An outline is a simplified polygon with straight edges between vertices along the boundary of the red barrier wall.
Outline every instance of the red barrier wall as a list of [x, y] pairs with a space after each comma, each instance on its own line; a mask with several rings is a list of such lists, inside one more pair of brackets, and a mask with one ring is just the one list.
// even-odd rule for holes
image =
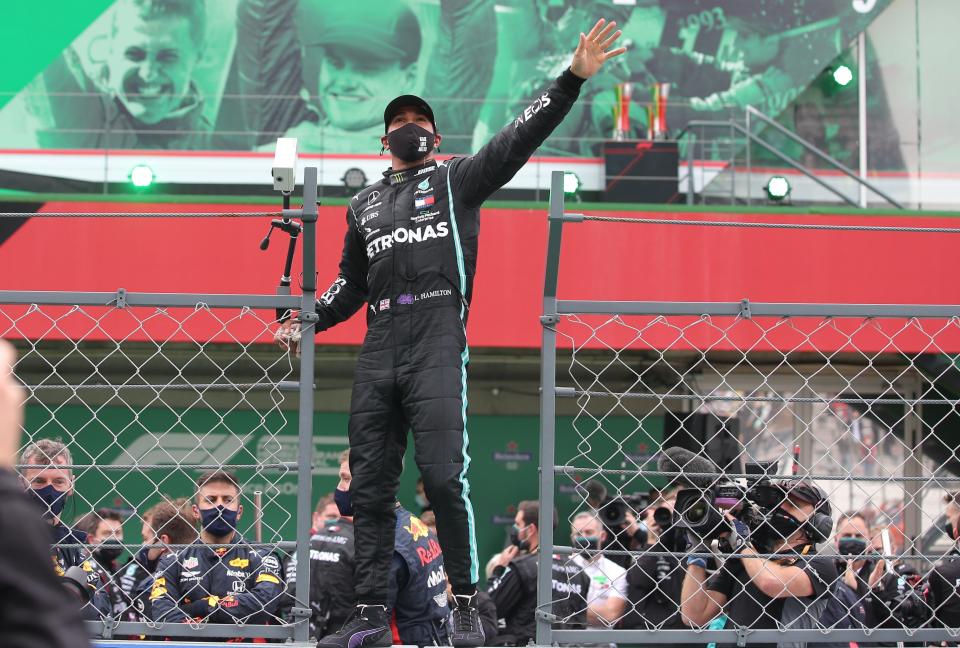
[[[559, 298], [671, 301], [740, 301], [960, 304], [960, 285], [954, 280], [956, 235], [696, 227], [586, 222], [565, 226]], [[257, 248], [267, 229], [266, 219], [31, 219], [0, 247], [0, 289], [89, 291], [210, 292], [273, 293], [280, 272], [286, 244], [278, 234], [268, 253]], [[541, 338], [540, 315], [546, 245], [546, 214], [538, 210], [492, 208], [483, 210], [478, 271], [468, 330], [472, 347], [537, 347]], [[87, 339], [102, 339], [104, 334], [165, 335], [179, 340], [201, 334], [215, 324], [207, 314], [197, 315], [192, 325], [178, 327], [160, 317], [153, 323], [161, 333], [139, 330], [133, 318], [112, 314], [100, 325], [75, 312], [54, 327], [46, 316], [53, 311], [45, 307], [43, 316], [35, 313], [18, 320], [14, 331], [9, 321], [0, 320], [0, 334], [38, 336], [60, 327], [72, 335], [85, 330]], [[779, 214], [775, 211], [764, 214], [679, 214], [686, 219], [954, 227], [956, 220], [943, 217]], [[803, 338], [796, 331], [764, 336], [741, 325], [731, 337], [701, 325], [681, 342], [666, 327], [655, 327], [643, 338], [660, 347], [692, 344], [720, 348], [761, 343], [761, 347], [794, 348]], [[343, 207], [322, 207], [317, 248], [321, 291], [335, 275], [345, 224]], [[831, 332], [820, 327], [818, 348], [843, 349], [855, 330], [855, 344], [869, 350], [891, 350], [889, 335], [876, 333], [869, 324], [847, 322]], [[111, 211], [164, 212], [171, 205], [47, 203], [42, 211], [106, 212]], [[349, 322], [321, 335], [319, 341], [326, 344], [359, 344], [366, 326], [359, 314]], [[900, 350], [922, 351], [930, 339], [911, 324], [894, 340]], [[267, 340], [263, 323], [250, 318], [249, 323], [229, 329], [243, 341]], [[263, 206], [177, 204], [177, 211], [264, 211]], [[960, 338], [951, 327], [937, 341], [960, 351]], [[618, 215], [676, 219], [678, 213], [632, 212]], [[924, 327], [937, 330], [946, 324], [927, 322]]]

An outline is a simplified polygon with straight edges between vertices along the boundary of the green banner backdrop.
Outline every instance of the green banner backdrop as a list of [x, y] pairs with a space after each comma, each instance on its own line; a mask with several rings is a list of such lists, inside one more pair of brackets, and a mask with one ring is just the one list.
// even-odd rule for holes
[[[59, 438], [69, 444], [75, 464], [96, 466], [78, 472], [74, 495], [64, 513], [68, 522], [93, 509], [104, 507], [119, 509], [132, 516], [124, 528], [126, 543], [140, 543], [141, 520], [134, 517], [165, 497], [190, 497], [194, 492], [194, 481], [201, 471], [176, 468], [179, 463], [243, 465], [297, 461], [296, 414], [291, 412], [267, 414], [246, 410], [216, 411], [208, 409], [176, 410], [159, 406], [136, 410], [127, 407], [67, 405], [48, 408], [34, 405], [28, 408], [26, 426], [30, 439]], [[505, 416], [477, 415], [469, 418], [471, 467], [469, 472], [481, 560], [485, 561], [502, 548], [519, 501], [538, 498], [539, 420], [537, 416]], [[622, 468], [651, 462], [662, 439], [662, 417], [647, 417], [641, 425], [630, 416], [609, 417], [600, 423], [589, 418], [558, 417], [557, 462], [596, 467], [601, 458], [605, 468]], [[235, 471], [243, 484], [245, 513], [240, 524], [245, 536], [253, 538], [253, 491], [263, 492], [263, 541], [294, 540], [295, 534], [296, 475], [281, 469], [268, 469], [260, 472], [248, 468]], [[338, 457], [347, 446], [347, 413], [319, 413], [315, 415], [313, 501], [333, 490], [337, 483]], [[583, 498], [568, 477], [558, 480], [559, 539], [569, 534], [568, 520]], [[417, 471], [410, 442], [398, 498], [410, 511], [419, 512], [414, 500]], [[652, 483], [639, 477], [614, 481], [625, 494], [648, 491]], [[577, 459], [582, 437], [589, 437], [590, 458]], [[130, 469], [131, 463], [156, 467]], [[118, 470], [109, 466], [128, 466]]]
[[[269, 146], [279, 134], [299, 137], [301, 151], [345, 154], [378, 152], [385, 101], [401, 93], [420, 93], [433, 102], [445, 152], [470, 152], [521, 111], [545, 84], [567, 65], [579, 32], [587, 30], [598, 16], [618, 20], [630, 50], [611, 64], [584, 89], [584, 98], [540, 152], [546, 155], [597, 155], [600, 141], [611, 136], [615, 84], [634, 82], [633, 136], [645, 134], [648, 90], [653, 82], [671, 83], [668, 123], [676, 130], [692, 118], [714, 118], [751, 104], [775, 116], [791, 103], [892, 0], [644, 0], [615, 4], [598, 0], [266, 0], [117, 0], [103, 13], [104, 2], [84, 2], [85, 11], [59, 12], [57, 24], [69, 24], [78, 35], [58, 57], [33, 47], [36, 31], [24, 32], [17, 42], [36, 59], [0, 72], [0, 88], [18, 93], [0, 112], [0, 132], [5, 148], [94, 149], [109, 148], [251, 150]], [[39, 15], [64, 3], [44, 0], [30, 6]], [[43, 70], [24, 87], [26, 71]], [[61, 42], [68, 40], [71, 29], [60, 29]]]

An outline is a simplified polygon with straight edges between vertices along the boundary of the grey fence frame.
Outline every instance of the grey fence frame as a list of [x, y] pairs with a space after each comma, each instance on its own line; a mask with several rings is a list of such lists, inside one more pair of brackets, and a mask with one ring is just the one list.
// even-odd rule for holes
[[[179, 307], [242, 308], [299, 310], [302, 323], [301, 344], [306, 351], [301, 358], [299, 385], [294, 386], [299, 394], [298, 431], [298, 458], [295, 467], [298, 482], [296, 519], [297, 533], [295, 547], [298, 563], [292, 623], [283, 625], [255, 625], [154, 623], [120, 622], [109, 617], [102, 621], [88, 621], [87, 625], [95, 637], [109, 639], [119, 635], [141, 635], [200, 639], [222, 637], [285, 639], [300, 642], [309, 641], [309, 592], [310, 572], [309, 549], [311, 518], [312, 458], [315, 359], [313, 355], [316, 315], [316, 225], [318, 216], [317, 201], [317, 167], [306, 167], [304, 171], [303, 204], [301, 209], [283, 209], [283, 217], [300, 219], [303, 223], [302, 250], [302, 297], [288, 294], [205, 294], [183, 293], [133, 293], [121, 288], [116, 293], [0, 290], [0, 304], [25, 305], [113, 306], [118, 309], [132, 306], [155, 307]], [[182, 464], [186, 468], [198, 467]]]
[[[596, 314], [625, 315], [750, 316], [948, 318], [960, 316], [960, 306], [843, 304], [754, 303], [747, 300], [732, 303], [559, 300], [557, 295], [563, 223], [580, 223], [585, 219], [583, 214], [566, 213], [562, 171], [553, 171], [548, 216], [548, 238], [542, 314], [540, 433], [540, 509], [538, 526], [541, 555], [574, 553], [574, 548], [555, 545], [552, 517], [555, 503], [555, 481], [558, 473], [563, 474], [565, 467], [556, 464], [556, 398], [578, 397], [582, 393], [570, 387], [557, 387], [557, 325], [563, 315]], [[959, 631], [946, 629], [836, 629], [826, 634], [818, 629], [710, 630], [623, 630], [609, 629], [553, 630], [551, 608], [551, 561], [542, 559], [538, 564], [536, 645], [547, 646], [562, 643], [727, 643], [745, 646], [751, 642], [919, 641], [955, 640]], [[922, 401], [912, 401], [913, 415], [918, 418]], [[592, 468], [592, 475], [617, 471]]]

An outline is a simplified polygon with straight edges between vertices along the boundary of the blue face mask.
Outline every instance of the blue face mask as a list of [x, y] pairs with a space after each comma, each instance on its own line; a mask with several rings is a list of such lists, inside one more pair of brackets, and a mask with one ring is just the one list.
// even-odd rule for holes
[[202, 528], [215, 537], [223, 537], [228, 535], [236, 530], [236, 524], [238, 516], [238, 511], [227, 509], [221, 505], [213, 508], [200, 511]]
[[353, 507], [349, 491], [344, 491], [337, 489], [334, 492], [334, 500], [341, 515], [345, 517], [352, 517], [354, 513]]
[[422, 509], [427, 509], [429, 502], [426, 496], [422, 494], [415, 494], [415, 500], [416, 504]]
[[60, 515], [64, 508], [69, 495], [65, 492], [58, 491], [53, 485], [48, 485], [38, 489], [31, 489], [33, 493], [40, 501], [44, 507], [43, 518], [50, 519]]

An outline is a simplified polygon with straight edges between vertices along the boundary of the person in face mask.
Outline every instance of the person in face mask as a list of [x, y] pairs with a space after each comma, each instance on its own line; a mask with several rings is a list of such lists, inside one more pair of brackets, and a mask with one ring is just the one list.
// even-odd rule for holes
[[106, 589], [109, 582], [108, 577], [92, 558], [87, 548], [88, 537], [85, 531], [68, 527], [62, 521], [63, 512], [73, 494], [74, 482], [72, 470], [73, 458], [68, 448], [60, 441], [49, 439], [41, 439], [28, 444], [21, 453], [20, 466], [36, 466], [21, 468], [21, 478], [27, 486], [27, 490], [41, 515], [51, 527], [51, 554], [57, 574], [62, 577], [70, 567], [79, 566], [87, 575], [87, 585], [91, 592], [91, 599], [80, 611], [85, 620], [99, 620], [112, 612], [112, 605]]
[[240, 484], [235, 475], [226, 471], [212, 471], [199, 476], [192, 509], [201, 524], [200, 541], [186, 548], [162, 557], [159, 562], [149, 597], [153, 619], [157, 621], [183, 622], [192, 619], [206, 620], [212, 623], [235, 623], [239, 620], [254, 624], [275, 623], [284, 588], [277, 556], [259, 550], [248, 544], [237, 529], [243, 513]]
[[76, 520], [73, 528], [85, 531], [88, 536], [88, 542], [93, 557], [99, 567], [108, 576], [105, 588], [115, 617], [127, 606], [122, 596], [118, 581], [120, 567], [118, 560], [123, 551], [123, 518], [119, 512], [111, 509], [101, 508], [86, 514]]
[[960, 535], [960, 493], [948, 493], [945, 497], [945, 530], [947, 537], [953, 541], [953, 545], [942, 560], [938, 562], [928, 575], [929, 588], [927, 602], [933, 611], [932, 624], [938, 627], [955, 628], [960, 626], [960, 596], [957, 585], [960, 580], [960, 550], [958, 546]]
[[[752, 531], [742, 522], [727, 514], [733, 531], [727, 542], [737, 557], [729, 557], [715, 573], [707, 579], [705, 558], [693, 555], [686, 558], [687, 570], [681, 593], [681, 612], [684, 623], [689, 626], [704, 627], [720, 614], [727, 615], [727, 628], [773, 629], [784, 623], [794, 623], [802, 614], [818, 615], [819, 605], [827, 604], [825, 594], [838, 578], [834, 557], [818, 556], [815, 546], [829, 537], [833, 524], [830, 505], [825, 493], [810, 481], [786, 480], [773, 483], [779, 494], [779, 505], [766, 512], [764, 524]], [[771, 559], [757, 556], [761, 553], [777, 555]], [[774, 644], [756, 644], [762, 648], [773, 648]]]
[[[571, 110], [584, 83], [608, 61], [626, 50], [615, 45], [622, 32], [602, 18], [579, 36], [569, 64], [550, 85], [530, 98], [532, 102], [474, 155], [439, 162], [435, 156], [443, 141], [431, 106], [419, 96], [403, 94], [386, 104], [382, 145], [390, 153], [391, 165], [381, 180], [357, 193], [348, 203], [343, 251], [336, 279], [320, 297], [312, 327], [319, 333], [347, 320], [361, 308], [368, 314], [367, 331], [354, 376], [348, 435], [355, 454], [351, 456], [352, 488], [357, 543], [356, 582], [358, 600], [372, 610], [384, 608], [389, 590], [382, 576], [391, 561], [396, 499], [407, 435], [412, 431], [415, 454], [427, 496], [434, 509], [455, 602], [449, 639], [456, 648], [474, 647], [486, 643], [475, 598], [480, 571], [468, 474], [467, 369], [469, 358], [466, 329], [477, 259], [481, 205], [514, 177]], [[321, 644], [333, 648], [360, 648], [388, 640], [389, 617], [367, 614]], [[295, 352], [299, 339], [292, 320], [277, 330], [277, 342]]]
[[340, 514], [338, 510], [332, 494], [328, 494], [319, 499], [312, 516], [311, 534], [312, 534], [323, 528], [327, 521], [336, 520], [340, 518]]
[[596, 514], [588, 512], [577, 513], [572, 522], [571, 546], [583, 550], [572, 558], [573, 562], [580, 567], [590, 580], [590, 585], [587, 597], [587, 625], [591, 627], [611, 628], [618, 622], [625, 612], [627, 599], [627, 580], [625, 568], [603, 556], [600, 551], [607, 537], [607, 533]]
[[[503, 550], [490, 578], [487, 592], [497, 608], [499, 634], [488, 641], [487, 645], [502, 646], [523, 646], [536, 636], [537, 567], [539, 543], [539, 525], [540, 506], [538, 501], [522, 501], [518, 504], [515, 524], [510, 535], [510, 545]], [[591, 583], [583, 568], [565, 556], [553, 555], [552, 560], [552, 584], [553, 614], [570, 620], [567, 624], [555, 624], [556, 628], [583, 628], [586, 624], [587, 597]], [[553, 519], [556, 528], [557, 514], [554, 510]]]
[[[402, 506], [399, 502], [395, 502], [396, 522], [394, 530], [394, 547], [389, 570], [387, 602], [383, 609], [369, 609], [376, 606], [356, 605], [351, 619], [381, 613], [393, 617], [401, 644], [421, 646], [432, 645], [450, 645], [445, 623], [451, 611], [447, 603], [444, 559], [437, 536], [416, 516]], [[355, 511], [352, 499], [352, 475], [350, 463], [351, 450], [342, 452], [339, 472], [340, 482], [333, 493], [343, 520], [352, 522]], [[330, 625], [328, 637], [335, 637], [343, 627], [351, 625], [349, 620], [340, 626]], [[391, 645], [388, 638], [373, 645]], [[326, 566], [317, 566], [321, 571]]]
[[197, 531], [192, 520], [187, 518], [183, 510], [186, 501], [166, 499], [144, 512], [141, 533], [144, 545], [126, 564], [120, 571], [118, 581], [125, 607], [116, 615], [120, 620], [136, 622], [150, 620], [149, 596], [153, 581], [153, 575], [162, 557], [175, 550], [169, 545], [189, 545], [197, 540]]

